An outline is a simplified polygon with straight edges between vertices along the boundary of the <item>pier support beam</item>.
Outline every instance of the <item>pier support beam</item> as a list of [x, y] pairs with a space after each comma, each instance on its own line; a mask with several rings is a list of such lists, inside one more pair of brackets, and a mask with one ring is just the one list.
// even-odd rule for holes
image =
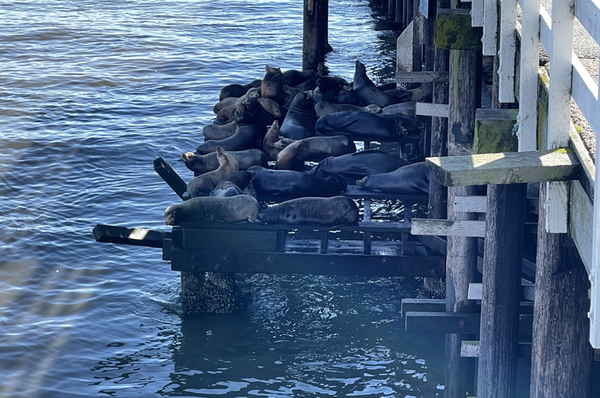
[[[554, 234], [546, 232], [544, 225], [541, 221], [538, 226], [538, 242], [536, 266], [535, 299], [534, 311], [530, 398], [550, 397], [585, 398], [591, 397], [591, 374], [593, 358], [593, 350], [587, 338], [589, 334], [589, 321], [587, 314], [589, 307], [588, 289], [589, 281], [585, 268], [574, 246], [566, 234]], [[547, 197], [546, 184], [540, 184], [540, 203], [544, 203]], [[546, 211], [545, 206], [540, 206], [540, 220], [544, 219]]]
[[320, 65], [324, 65], [325, 56], [327, 44], [328, 16], [328, 0], [304, 0], [303, 39], [303, 46], [302, 69], [309, 70], [318, 71]]

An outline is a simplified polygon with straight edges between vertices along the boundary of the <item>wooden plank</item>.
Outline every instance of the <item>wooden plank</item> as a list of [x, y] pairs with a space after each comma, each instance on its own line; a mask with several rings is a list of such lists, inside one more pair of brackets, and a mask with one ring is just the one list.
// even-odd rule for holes
[[498, 0], [484, 0], [484, 21], [483, 26], [482, 49], [482, 54], [485, 56], [497, 56], [497, 33], [498, 19], [497, 10]]
[[[227, 229], [205, 229], [181, 228], [182, 233], [174, 233], [173, 238], [173, 243], [174, 247], [185, 249], [228, 251], [277, 251], [278, 230], [272, 229], [254, 229], [250, 231]], [[175, 226], [174, 232], [181, 229]]]
[[519, 183], [554, 181], [567, 181], [577, 178], [581, 171], [581, 166], [577, 157], [570, 148], [561, 148], [554, 150], [535, 151], [512, 153], [479, 154], [473, 155], [426, 158], [432, 177], [445, 186], [458, 186]]
[[164, 159], [159, 157], [154, 159], [153, 164], [154, 169], [179, 197], [183, 199], [184, 194], [187, 190], [187, 185]]
[[413, 218], [411, 225], [411, 235], [418, 235], [451, 236], [474, 237], [485, 237], [486, 221], [471, 220], [441, 220], [431, 219]]
[[445, 310], [446, 303], [445, 299], [426, 299], [406, 298], [401, 300], [401, 317], [404, 318], [407, 312], [444, 312]]
[[447, 104], [438, 104], [418, 102], [416, 104], [416, 114], [423, 116], [442, 117], [447, 118], [449, 113], [449, 108]]
[[[461, 346], [461, 356], [471, 358], [478, 358], [480, 351], [480, 342], [472, 340], [463, 340]], [[531, 358], [531, 342], [519, 342], [518, 347], [518, 358]]]
[[101, 224], [97, 224], [93, 229], [93, 234], [96, 241], [101, 242], [125, 244], [131, 245], [152, 247], [163, 248], [163, 240], [171, 236], [170, 232], [164, 232], [140, 228], [131, 228], [107, 225]]
[[471, 23], [473, 27], [482, 27], [484, 23], [484, 0], [472, 0], [471, 17]]
[[397, 54], [397, 61], [396, 66], [397, 70], [396, 77], [396, 82], [401, 83], [398, 79], [398, 75], [407, 75], [411, 76], [413, 74], [412, 69], [413, 33], [413, 21], [402, 32], [398, 37], [396, 44]]
[[448, 82], [448, 72], [428, 71], [418, 71], [414, 72], [396, 72], [396, 83], [441, 83]]
[[571, 145], [579, 160], [582, 166], [583, 173], [580, 174], [579, 181], [590, 199], [593, 200], [595, 196], [594, 191], [595, 193], [595, 174], [596, 172], [594, 162], [591, 157], [589, 152], [583, 143], [581, 136], [576, 130], [573, 124], [571, 124], [570, 131], [570, 135]]
[[600, 105], [598, 98], [599, 93], [598, 86], [583, 65], [577, 56], [573, 53], [573, 59], [572, 96], [583, 114], [592, 128], [596, 132], [600, 132], [600, 112], [598, 112]]
[[600, 44], [600, 23], [597, 22], [600, 20], [600, 4], [597, 2], [589, 0], [576, 0], [575, 11], [575, 15], [579, 21], [596, 42], [596, 43]]
[[594, 216], [593, 218], [594, 209], [592, 201], [590, 200], [583, 187], [579, 181], [574, 181], [571, 183], [570, 200], [570, 215], [569, 213], [570, 226], [569, 230], [583, 262], [587, 270], [591, 275], [593, 271], [593, 264], [592, 260], [594, 248], [593, 245], [593, 238]]
[[434, 42], [436, 49], [461, 50], [477, 50], [481, 49], [481, 43], [482, 29], [477, 27], [473, 28], [471, 25], [471, 17], [468, 9], [438, 9], [438, 14], [436, 19], [435, 36]]
[[516, 44], [517, 0], [503, 0], [501, 3], [499, 58], [499, 66], [498, 70], [499, 80], [499, 85], [498, 98], [500, 103], [513, 103], [515, 100], [515, 66]]
[[267, 273], [286, 274], [350, 275], [363, 276], [403, 276], [442, 277], [444, 273], [445, 258], [441, 256], [409, 256], [341, 255], [335, 255], [308, 253], [247, 252], [204, 251], [194, 250], [184, 250], [173, 248], [171, 266], [172, 270], [178, 271], [201, 272]]
[[[523, 301], [529, 301], [534, 302], [534, 293], [535, 285], [528, 283], [521, 283], [521, 297]], [[483, 284], [481, 283], [469, 283], [469, 291], [468, 296], [470, 300], [481, 300], [482, 296]]]
[[405, 319], [405, 331], [409, 332], [428, 333], [477, 334], [479, 330], [480, 314], [476, 313], [435, 312], [406, 312], [404, 317]]
[[528, 0], [523, 2], [522, 7], [522, 25], [520, 45], [521, 45], [520, 54], [519, 87], [524, 88], [519, 90], [519, 115], [518, 120], [519, 130], [517, 134], [519, 139], [519, 151], [532, 151], [537, 149], [537, 128], [538, 80], [539, 58], [539, 46], [540, 40], [539, 33], [540, 19], [539, 15], [540, 7], [540, 0]]
[[483, 195], [476, 196], [455, 196], [453, 204], [455, 211], [460, 212], [466, 212], [485, 213], [487, 210], [487, 196]]

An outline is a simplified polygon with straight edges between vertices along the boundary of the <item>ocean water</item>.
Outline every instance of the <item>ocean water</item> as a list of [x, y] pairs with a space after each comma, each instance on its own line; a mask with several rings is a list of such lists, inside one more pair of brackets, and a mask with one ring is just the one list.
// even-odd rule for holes
[[[302, 2], [288, 0], [211, 2], [204, 0], [136, 0], [122, 1], [11, 0], [0, 3], [0, 62], [0, 304], [0, 397], [181, 396], [189, 397], [298, 396], [434, 397], [443, 395], [443, 349], [441, 337], [406, 335], [400, 315], [400, 299], [414, 295], [415, 283], [399, 278], [355, 278], [308, 276], [246, 275], [241, 283], [251, 298], [243, 309], [233, 314], [183, 316], [179, 300], [179, 277], [161, 257], [160, 249], [96, 243], [91, 230], [98, 223], [167, 230], [162, 216], [166, 207], [180, 200], [153, 170], [152, 159], [163, 156], [186, 181], [192, 174], [177, 160], [182, 152], [191, 151], [202, 141], [201, 128], [215, 117], [212, 111], [222, 85], [262, 78], [266, 64], [287, 69], [301, 69]], [[369, 75], [378, 83], [391, 82], [395, 56], [394, 32], [378, 30], [382, 18], [363, 0], [331, 0], [329, 41], [334, 49], [325, 60], [331, 72], [351, 80], [356, 58], [367, 65]]]

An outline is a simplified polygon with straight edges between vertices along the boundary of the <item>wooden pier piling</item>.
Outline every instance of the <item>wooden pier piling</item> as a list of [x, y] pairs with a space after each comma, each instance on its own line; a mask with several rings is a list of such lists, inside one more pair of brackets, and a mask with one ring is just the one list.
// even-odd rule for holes
[[323, 67], [324, 63], [327, 44], [328, 18], [328, 0], [304, 0], [303, 44], [302, 67], [303, 70], [310, 70], [317, 71]]

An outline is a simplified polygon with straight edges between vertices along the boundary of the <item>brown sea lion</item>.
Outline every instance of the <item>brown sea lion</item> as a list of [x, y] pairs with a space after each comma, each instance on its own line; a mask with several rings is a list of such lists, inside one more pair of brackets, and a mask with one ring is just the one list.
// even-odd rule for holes
[[252, 182], [256, 191], [258, 196], [265, 197], [274, 197], [293, 198], [305, 196], [319, 196], [319, 197], [339, 195], [346, 190], [347, 184], [343, 177], [335, 175], [329, 176], [323, 178], [302, 172], [290, 170], [275, 170], [257, 166], [254, 166], [248, 169], [253, 175]]
[[276, 160], [279, 152], [288, 145], [295, 141], [294, 140], [279, 136], [279, 122], [275, 120], [265, 135], [262, 145], [263, 145], [263, 150], [267, 157], [272, 160]]
[[219, 163], [219, 167], [215, 170], [202, 174], [193, 178], [187, 185], [187, 191], [191, 197], [194, 197], [207, 194], [215, 188], [219, 182], [234, 172], [239, 170], [239, 166], [238, 163], [233, 156], [229, 154], [220, 147], [216, 147], [217, 159]]
[[[209, 153], [204, 155], [198, 154], [191, 152], [183, 153], [181, 159], [185, 163], [186, 167], [192, 171], [197, 175], [218, 169], [219, 165], [216, 152]], [[247, 149], [249, 150], [235, 151], [228, 151], [227, 153], [235, 158], [238, 164], [240, 170], [247, 170], [248, 168], [256, 165], [261, 166], [267, 166], [267, 158], [263, 151], [256, 149]]]
[[208, 124], [203, 127], [202, 131], [205, 141], [212, 140], [221, 140], [232, 136], [236, 132], [237, 124], [234, 122], [230, 122], [226, 124]]
[[325, 226], [356, 225], [359, 219], [359, 211], [354, 201], [348, 197], [342, 196], [335, 196], [330, 198], [312, 197], [306, 197], [288, 200], [272, 206], [250, 217], [249, 221], [253, 223], [269, 224], [305, 225], [304, 224]]
[[320, 161], [318, 165], [311, 170], [312, 174], [323, 177], [330, 175], [341, 175], [349, 179], [359, 179], [369, 175], [390, 172], [410, 163], [396, 155], [392, 155], [379, 150], [366, 150], [364, 151], [338, 156], [332, 156]]
[[226, 98], [231, 97], [240, 97], [247, 93], [248, 89], [259, 87], [261, 86], [261, 79], [256, 79], [251, 82], [247, 84], [243, 85], [239, 84], [230, 84], [223, 87], [220, 92], [219, 97], [220, 101]]
[[311, 91], [305, 91], [297, 94], [292, 103], [280, 127], [280, 135], [289, 138], [296, 140], [316, 135], [315, 134], [315, 124], [317, 119]]
[[252, 174], [245, 170], [241, 170], [234, 172], [219, 182], [215, 188], [210, 192], [209, 196], [216, 196], [225, 197], [246, 194], [256, 197], [256, 193], [251, 182]]
[[278, 103], [283, 108], [288, 110], [295, 96], [299, 91], [285, 84], [283, 74], [279, 68], [273, 67], [266, 65], [265, 70], [266, 72], [261, 84], [261, 94], [263, 98], [271, 99]]
[[169, 206], [164, 213], [165, 225], [178, 225], [183, 222], [194, 223], [219, 222], [233, 223], [246, 221], [260, 211], [260, 205], [256, 199], [249, 195], [238, 195], [229, 197], [217, 197], [205, 196], [192, 198], [179, 204]]
[[300, 141], [296, 141], [287, 146], [278, 153], [275, 166], [275, 169], [280, 170], [289, 170], [304, 171], [304, 160], [299, 156], [303, 143], [301, 140]]

